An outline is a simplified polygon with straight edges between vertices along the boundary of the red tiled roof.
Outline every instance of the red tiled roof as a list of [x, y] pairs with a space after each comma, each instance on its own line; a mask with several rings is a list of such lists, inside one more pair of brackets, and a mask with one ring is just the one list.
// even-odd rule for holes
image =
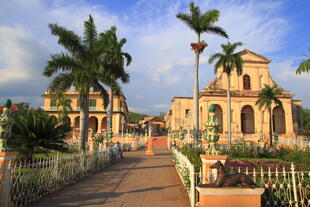
[[[18, 110], [18, 109], [16, 105], [12, 105], [10, 109], [10, 112], [13, 112]], [[0, 106], [0, 112], [2, 115], [4, 107], [4, 106]]]

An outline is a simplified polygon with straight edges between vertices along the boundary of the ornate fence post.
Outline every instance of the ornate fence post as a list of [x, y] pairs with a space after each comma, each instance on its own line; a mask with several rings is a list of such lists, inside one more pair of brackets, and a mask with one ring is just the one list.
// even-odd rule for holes
[[7, 144], [7, 140], [10, 139], [11, 135], [11, 128], [14, 122], [13, 118], [11, 117], [10, 110], [12, 103], [10, 99], [7, 99], [4, 105], [3, 113], [1, 114], [0, 115], [0, 206], [6, 207], [10, 206], [10, 191], [12, 182], [11, 177], [11, 168], [14, 164], [15, 159], [18, 153], [19, 152], [12, 152], [10, 148], [9, 148]]
[[293, 188], [293, 192], [295, 204], [295, 207], [298, 207], [298, 203], [297, 188], [296, 184], [295, 169], [294, 165], [292, 162], [291, 167], [292, 180]]

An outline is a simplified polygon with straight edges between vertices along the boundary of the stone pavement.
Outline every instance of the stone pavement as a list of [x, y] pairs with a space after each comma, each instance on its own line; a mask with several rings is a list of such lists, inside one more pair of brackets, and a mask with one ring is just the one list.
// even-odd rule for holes
[[69, 186], [60, 191], [53, 194], [42, 200], [31, 205], [34, 207], [70, 207], [74, 206], [101, 207], [189, 207], [189, 202], [185, 191], [171, 160], [169, 152], [163, 147], [155, 147], [156, 156], [144, 156], [144, 150], [124, 153], [125, 159], [105, 169], [99, 171], [89, 176], [77, 183]]

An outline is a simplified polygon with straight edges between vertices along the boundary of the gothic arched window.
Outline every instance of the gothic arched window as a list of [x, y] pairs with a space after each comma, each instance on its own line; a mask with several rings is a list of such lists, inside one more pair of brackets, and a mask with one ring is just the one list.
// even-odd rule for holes
[[251, 85], [250, 76], [248, 75], [244, 75], [243, 78], [243, 89], [246, 90], [251, 90]]

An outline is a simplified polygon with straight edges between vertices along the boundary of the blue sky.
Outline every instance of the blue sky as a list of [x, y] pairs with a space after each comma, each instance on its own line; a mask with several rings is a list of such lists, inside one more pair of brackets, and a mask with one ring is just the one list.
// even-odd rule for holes
[[[50, 80], [42, 76], [42, 71], [51, 54], [61, 51], [61, 47], [57, 45], [57, 39], [51, 35], [47, 23], [57, 23], [82, 35], [83, 23], [87, 18], [89, 14], [93, 14], [99, 33], [114, 25], [118, 27], [118, 36], [127, 38], [127, 43], [124, 49], [132, 55], [133, 61], [128, 70], [131, 76], [130, 83], [122, 86], [127, 98], [127, 103], [132, 111], [154, 114], [167, 111], [173, 96], [191, 96], [193, 89], [193, 73], [194, 55], [190, 48], [190, 43], [196, 40], [196, 35], [174, 16], [179, 12], [186, 12], [189, 1], [173, 0], [57, 0], [0, 0], [0, 102], [9, 97], [15, 102], [30, 102], [33, 108], [42, 106], [42, 95]], [[307, 87], [310, 81], [310, 75], [295, 76], [295, 71], [299, 62], [305, 58], [304, 54], [310, 55], [310, 32], [310, 0], [287, 0], [275, 1], [253, 0], [249, 1], [237, 0], [208, 0], [206, 1], [195, 1], [203, 11], [210, 9], [219, 9], [221, 13], [218, 25], [224, 28], [230, 36], [230, 41], [241, 41], [245, 43], [244, 47], [273, 60], [270, 66], [270, 72], [277, 83], [294, 94], [296, 99], [302, 99], [305, 107], [310, 107], [310, 98]], [[211, 65], [206, 63], [209, 55], [219, 50], [219, 45], [228, 40], [212, 35], [203, 35], [202, 39], [206, 40], [209, 45], [201, 57], [200, 72], [199, 76], [200, 88], [205, 87], [215, 76]]]

